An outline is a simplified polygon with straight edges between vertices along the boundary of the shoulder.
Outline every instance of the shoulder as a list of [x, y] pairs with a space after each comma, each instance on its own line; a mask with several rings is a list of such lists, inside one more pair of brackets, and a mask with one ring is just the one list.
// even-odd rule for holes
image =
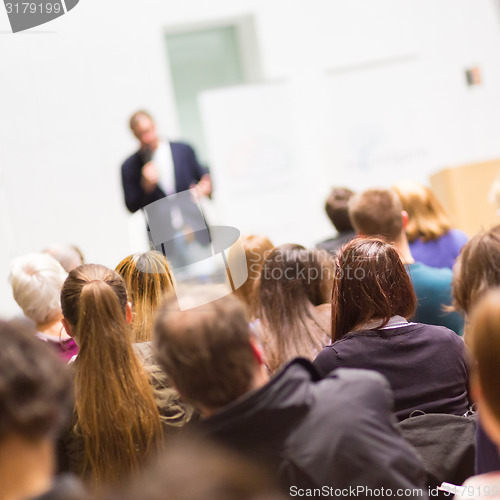
[[141, 361], [149, 363], [153, 363], [154, 358], [153, 355], [153, 348], [152, 341], [148, 341], [144, 342], [134, 343], [132, 345], [134, 351], [137, 356]]
[[446, 283], [451, 283], [452, 275], [452, 270], [448, 268], [437, 268], [429, 266], [419, 262], [414, 263], [409, 265], [409, 269], [411, 277], [423, 280], [430, 282], [439, 283], [441, 282]]
[[465, 355], [465, 344], [462, 337], [452, 330], [444, 326], [432, 325], [422, 323], [418, 323], [419, 328], [415, 331], [415, 335], [418, 335], [422, 341], [435, 347], [441, 346], [441, 354], [443, 359], [450, 354], [461, 354]]
[[468, 237], [466, 233], [461, 230], [457, 229], [449, 229], [451, 230], [447, 233], [452, 240], [457, 244], [461, 245], [462, 246], [468, 241]]
[[132, 155], [130, 156], [123, 162], [122, 167], [122, 172], [127, 172], [132, 170], [138, 167], [142, 167], [142, 164], [139, 151], [137, 151]]
[[384, 376], [377, 372], [372, 370], [343, 368], [340, 368], [322, 379], [327, 382], [331, 379], [336, 379], [345, 384], [353, 384], [357, 385], [360, 384], [371, 388], [378, 387], [382, 389], [389, 387], [387, 380]]
[[329, 411], [338, 407], [337, 420], [347, 419], [351, 423], [357, 419], [360, 413], [364, 415], [368, 411], [391, 414], [393, 409], [393, 395], [388, 381], [383, 375], [376, 371], [353, 368], [338, 368], [327, 374], [322, 380], [315, 383], [312, 391], [318, 404]]
[[194, 150], [193, 149], [188, 143], [180, 141], [169, 141], [170, 146], [172, 150], [172, 151], [181, 152], [191, 152]]
[[420, 335], [429, 335], [435, 337], [440, 337], [456, 339], [463, 343], [463, 340], [455, 332], [448, 328], [444, 326], [436, 325], [421, 323], [416, 323], [405, 328], [409, 329], [417, 329]]

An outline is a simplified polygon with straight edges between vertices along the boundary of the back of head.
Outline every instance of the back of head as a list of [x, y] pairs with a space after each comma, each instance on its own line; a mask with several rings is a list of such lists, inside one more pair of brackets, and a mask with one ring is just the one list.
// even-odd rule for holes
[[217, 409], [226, 405], [248, 391], [252, 383], [256, 364], [254, 353], [250, 340], [251, 335], [243, 304], [231, 294], [221, 298], [219, 290], [208, 286], [191, 289], [190, 298], [194, 307], [186, 310], [180, 310], [175, 295], [170, 295], [159, 309], [155, 326], [155, 350], [158, 361], [174, 382], [181, 395], [199, 408]]
[[427, 241], [439, 238], [451, 229], [451, 222], [445, 210], [431, 189], [414, 181], [407, 180], [396, 183], [393, 188], [400, 198], [403, 208], [408, 213], [409, 218], [406, 231], [409, 241], [413, 241], [418, 238]]
[[395, 248], [391, 245], [382, 240], [374, 238], [357, 238], [345, 245], [339, 253], [334, 278], [332, 300], [332, 341], [339, 340], [362, 324], [374, 319], [381, 320], [381, 326], [386, 324], [392, 316], [399, 315], [408, 319], [414, 314], [416, 307], [416, 298], [410, 278]]
[[[95, 264], [86, 264], [76, 268], [69, 273], [61, 291], [61, 306], [64, 317], [72, 327], [72, 334], [81, 348], [80, 355], [84, 355], [86, 344], [94, 340], [94, 333], [95, 329], [103, 330], [107, 328], [118, 331], [127, 330], [125, 315], [127, 300], [127, 294], [124, 282], [119, 274], [103, 266]], [[107, 335], [102, 341], [107, 340]], [[115, 337], [120, 338], [121, 334]], [[92, 308], [88, 312], [87, 308]]]
[[14, 297], [26, 316], [31, 319], [37, 324], [42, 324], [59, 318], [61, 313], [60, 298], [60, 292], [67, 274], [58, 261], [48, 254], [42, 253], [38, 254], [29, 254], [15, 258], [12, 262], [9, 278], [12, 288]]
[[197, 435], [183, 436], [171, 443], [166, 452], [140, 480], [128, 485], [107, 500], [179, 500], [285, 500], [275, 484], [275, 480], [267, 471], [231, 450], [224, 448]]
[[462, 311], [468, 314], [477, 300], [490, 288], [500, 285], [500, 224], [489, 230], [480, 232], [465, 244], [460, 253], [453, 270], [452, 292], [453, 298], [453, 305], [456, 310]]
[[14, 327], [6, 322], [0, 321], [0, 401], [0, 441], [12, 435], [35, 442], [46, 437], [54, 438], [60, 426], [66, 418], [70, 409], [71, 391], [71, 380], [64, 366], [49, 346], [27, 332]]
[[[246, 260], [248, 277], [245, 283], [235, 291], [235, 295], [246, 305], [248, 312], [251, 317], [254, 315], [256, 305], [255, 302], [255, 293], [259, 278], [261, 268], [266, 256], [274, 247], [272, 243], [267, 237], [259, 235], [247, 235], [242, 237], [243, 246]], [[231, 247], [228, 256], [228, 261], [231, 267], [233, 260], [239, 261], [238, 248]]]
[[477, 389], [473, 383], [479, 383], [480, 393], [475, 396], [480, 396], [479, 401], [481, 408], [480, 417], [487, 431], [497, 444], [500, 444], [500, 387], [498, 373], [500, 362], [500, 288], [494, 288], [487, 292], [474, 307], [471, 317], [470, 328], [467, 334], [467, 341], [475, 361], [472, 377], [472, 390]]
[[311, 263], [308, 252], [303, 246], [296, 244], [285, 244], [274, 248], [267, 254], [262, 266], [257, 294], [257, 313], [259, 318], [272, 322], [282, 316], [287, 317], [290, 310], [303, 306], [304, 299], [310, 301], [310, 290], [307, 284], [309, 277], [307, 272]]
[[349, 214], [353, 227], [358, 235], [380, 237], [386, 238], [388, 241], [395, 242], [400, 238], [403, 230], [402, 212], [403, 208], [398, 196], [392, 189], [369, 189], [352, 197], [349, 202]]
[[61, 292], [61, 303], [64, 316], [71, 327], [72, 333], [80, 348], [75, 365], [75, 402], [78, 432], [83, 436], [85, 444], [85, 455], [81, 475], [88, 478], [96, 486], [105, 481], [116, 481], [135, 471], [155, 450], [160, 438], [160, 421], [147, 378], [132, 349], [129, 330], [126, 320], [127, 294], [123, 280], [118, 273], [100, 265], [88, 264], [79, 267], [70, 272]]
[[348, 207], [349, 201], [354, 194], [354, 192], [347, 188], [333, 188], [325, 203], [325, 210], [332, 223], [338, 232], [354, 231], [350, 220]]
[[300, 252], [301, 258], [307, 265], [306, 279], [303, 282], [308, 297], [311, 303], [315, 306], [331, 302], [332, 287], [334, 268], [334, 260], [330, 253], [324, 250], [308, 249]]
[[309, 358], [324, 345], [325, 333], [319, 328], [314, 316], [314, 307], [329, 300], [332, 266], [326, 252], [307, 250], [299, 245], [290, 244], [277, 246], [267, 256], [262, 267], [257, 294], [256, 316], [262, 321], [262, 341], [270, 371], [275, 371], [279, 366], [295, 357], [300, 356]]
[[68, 272], [81, 265], [84, 263], [83, 256], [78, 248], [70, 245], [54, 244], [47, 248], [42, 251], [52, 256], [61, 264], [64, 269]]
[[132, 327], [132, 336], [133, 342], [144, 342], [152, 339], [153, 321], [153, 315], [164, 294], [174, 290], [173, 276], [168, 262], [164, 255], [155, 250], [131, 255], [122, 260], [115, 269], [123, 277], [134, 311], [134, 315]]
[[141, 118], [146, 118], [152, 121], [154, 121], [150, 113], [144, 110], [138, 110], [132, 114], [129, 120], [129, 126], [132, 131], [134, 131], [137, 124], [139, 120], [143, 119]]

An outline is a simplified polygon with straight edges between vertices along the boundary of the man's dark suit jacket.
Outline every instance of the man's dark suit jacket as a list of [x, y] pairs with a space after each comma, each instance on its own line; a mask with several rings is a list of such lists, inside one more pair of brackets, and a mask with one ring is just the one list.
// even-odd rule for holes
[[[126, 206], [133, 213], [151, 203], [165, 197], [166, 193], [158, 186], [150, 193], [146, 193], [141, 186], [141, 170], [145, 163], [144, 155], [138, 151], [124, 162], [122, 166], [122, 181]], [[189, 145], [179, 142], [170, 142], [174, 166], [176, 191], [178, 193], [189, 189], [190, 185], [199, 181], [204, 174], [208, 173], [208, 170], [200, 165], [193, 150]]]
[[[133, 213], [167, 196], [165, 192], [158, 186], [150, 193], [146, 193], [141, 185], [141, 174], [142, 168], [146, 162], [145, 155], [139, 150], [122, 164], [122, 181], [126, 206]], [[193, 183], [197, 183], [209, 170], [200, 165], [193, 150], [189, 145], [179, 142], [170, 142], [174, 168], [176, 194], [188, 190]], [[180, 208], [185, 220], [189, 224], [190, 217], [197, 221], [200, 215], [199, 209], [193, 202], [188, 205]], [[195, 237], [202, 245], [206, 245], [210, 242], [210, 238], [208, 229], [196, 231]], [[169, 253], [175, 246], [174, 240], [167, 240], [163, 245], [162, 249], [156, 244], [157, 249]], [[171, 224], [170, 217], [166, 217], [164, 224], [170, 228], [167, 232], [174, 233]], [[151, 235], [149, 236], [151, 242]]]

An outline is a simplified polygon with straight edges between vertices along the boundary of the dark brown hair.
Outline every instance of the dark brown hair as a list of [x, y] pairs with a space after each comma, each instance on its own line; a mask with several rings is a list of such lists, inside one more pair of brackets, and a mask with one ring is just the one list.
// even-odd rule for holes
[[479, 298], [484, 293], [491, 287], [500, 286], [500, 224], [488, 230], [480, 232], [464, 245], [458, 257], [453, 269], [452, 293], [453, 297], [453, 309], [469, 313], [474, 304]]
[[38, 440], [48, 436], [53, 438], [70, 411], [71, 389], [71, 378], [66, 368], [49, 346], [35, 337], [31, 331], [25, 331], [6, 322], [0, 321], [0, 429], [0, 440], [14, 433], [28, 440]]
[[364, 236], [382, 237], [387, 239], [392, 242], [397, 240], [400, 236], [403, 230], [402, 213], [403, 208], [400, 200], [397, 194], [392, 189], [371, 189], [355, 195], [349, 200], [349, 215], [353, 226], [358, 234]]
[[91, 483], [98, 485], [103, 482], [115, 482], [137, 471], [156, 451], [161, 441], [160, 419], [147, 378], [132, 349], [129, 329], [125, 317], [127, 294], [123, 280], [118, 273], [100, 265], [90, 264], [80, 266], [70, 272], [61, 292], [61, 302], [63, 314], [72, 327], [72, 333], [79, 346], [79, 353], [75, 365], [75, 390], [76, 430], [83, 435], [85, 450], [82, 477], [90, 476]]
[[311, 358], [324, 347], [329, 327], [318, 324], [318, 315], [314, 307], [330, 301], [330, 289], [333, 267], [330, 257], [326, 251], [306, 250], [303, 246], [290, 244], [278, 246], [269, 253], [262, 267], [257, 293], [256, 317], [260, 319], [262, 327], [261, 339], [269, 368], [273, 372], [282, 364], [298, 356]]
[[349, 217], [348, 204], [350, 199], [354, 194], [354, 192], [347, 188], [333, 188], [325, 203], [325, 209], [327, 214], [335, 228], [340, 232], [350, 231], [354, 231]]
[[[172, 379], [180, 394], [195, 406], [216, 409], [224, 406], [248, 391], [253, 379], [256, 360], [250, 341], [250, 330], [244, 306], [235, 296], [229, 295], [221, 298], [215, 287], [203, 286], [198, 289], [192, 289], [187, 300], [192, 302], [192, 309], [180, 310], [176, 297], [171, 293], [159, 309], [155, 326], [155, 346], [156, 358]], [[189, 302], [183, 302], [184, 307], [189, 307]]]
[[156, 251], [150, 251], [143, 253], [133, 254], [122, 260], [115, 269], [124, 279], [132, 306], [134, 314], [132, 326], [132, 342], [143, 342], [152, 340], [153, 326], [153, 316], [155, 311], [162, 299], [164, 294], [174, 290], [173, 277], [169, 264], [164, 255]]
[[381, 239], [369, 238], [356, 238], [343, 247], [338, 256], [333, 284], [332, 305], [332, 342], [339, 340], [358, 326], [370, 320], [378, 319], [382, 321], [380, 326], [385, 326], [392, 316], [399, 315], [409, 319], [415, 312], [417, 301], [410, 278], [395, 248]]

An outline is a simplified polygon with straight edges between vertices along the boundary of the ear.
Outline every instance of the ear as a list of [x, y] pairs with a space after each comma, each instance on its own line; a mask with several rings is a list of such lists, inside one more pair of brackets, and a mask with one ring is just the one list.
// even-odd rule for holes
[[64, 318], [61, 319], [61, 324], [62, 324], [67, 334], [71, 337], [73, 337], [72, 328], [69, 322]]
[[259, 366], [264, 365], [264, 357], [262, 352], [255, 339], [251, 338], [250, 339], [250, 343], [253, 354], [256, 361]]
[[402, 218], [403, 230], [406, 230], [407, 224], [408, 226], [409, 217], [408, 213], [404, 210], [400, 213], [402, 214]]
[[126, 320], [127, 324], [131, 324], [131, 323], [133, 319], [133, 315], [132, 306], [131, 302], [127, 302], [125, 311], [126, 313]]

